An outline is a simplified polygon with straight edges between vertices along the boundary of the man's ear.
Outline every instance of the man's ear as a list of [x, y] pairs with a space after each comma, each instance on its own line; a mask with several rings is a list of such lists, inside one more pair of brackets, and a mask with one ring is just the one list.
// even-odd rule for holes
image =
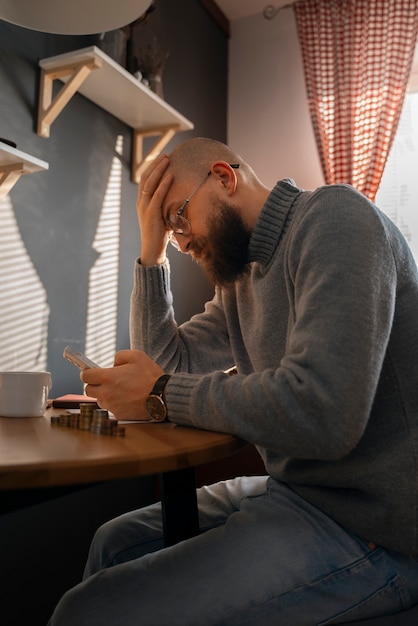
[[211, 174], [214, 179], [218, 181], [222, 186], [223, 190], [227, 192], [228, 195], [232, 195], [235, 191], [237, 186], [237, 178], [235, 169], [230, 166], [230, 164], [224, 161], [217, 161], [212, 164], [211, 169]]

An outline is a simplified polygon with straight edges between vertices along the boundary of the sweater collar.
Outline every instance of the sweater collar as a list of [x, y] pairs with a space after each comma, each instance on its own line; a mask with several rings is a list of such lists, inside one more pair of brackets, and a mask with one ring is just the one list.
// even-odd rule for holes
[[280, 241], [287, 229], [289, 221], [291, 217], [292, 207], [295, 200], [302, 192], [291, 179], [283, 179], [277, 183], [270, 193], [262, 209], [250, 238], [249, 249], [249, 258], [250, 262], [259, 262], [265, 266], [269, 263]]

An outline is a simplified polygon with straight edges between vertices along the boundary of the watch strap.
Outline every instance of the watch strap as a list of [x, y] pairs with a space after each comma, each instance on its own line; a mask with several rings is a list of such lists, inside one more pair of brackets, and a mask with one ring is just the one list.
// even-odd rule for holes
[[162, 398], [163, 397], [163, 393], [166, 385], [171, 376], [168, 374], [163, 374], [163, 375], [159, 377], [155, 383], [151, 392], [150, 391], [150, 395], [156, 395]]

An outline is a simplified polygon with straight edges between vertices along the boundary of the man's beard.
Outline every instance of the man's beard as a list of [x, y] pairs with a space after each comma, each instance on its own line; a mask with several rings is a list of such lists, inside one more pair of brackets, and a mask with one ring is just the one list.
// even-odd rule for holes
[[221, 203], [216, 200], [207, 221], [208, 235], [204, 237], [197, 237], [193, 242], [191, 249], [192, 256], [205, 270], [210, 278], [215, 284], [226, 287], [237, 281], [249, 272], [249, 266], [248, 249], [251, 232], [245, 225], [237, 207], [226, 203]]

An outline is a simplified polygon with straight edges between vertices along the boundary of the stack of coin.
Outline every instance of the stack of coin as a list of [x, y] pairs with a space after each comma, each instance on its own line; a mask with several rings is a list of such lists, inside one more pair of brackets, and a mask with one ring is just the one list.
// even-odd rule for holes
[[95, 409], [93, 412], [92, 420], [90, 428], [90, 431], [100, 434], [107, 434], [111, 427], [108, 411], [103, 409]]
[[79, 427], [80, 430], [90, 430], [93, 418], [93, 413], [95, 409], [95, 404], [91, 403], [80, 403]]
[[117, 436], [122, 437], [120, 436], [125, 436], [125, 428], [118, 425], [118, 421], [114, 419], [109, 418], [105, 419], [100, 417], [101, 421], [100, 425], [99, 430], [94, 430], [91, 427], [91, 432], [98, 432], [103, 435]]
[[70, 414], [69, 418], [68, 419], [68, 427], [76, 429], [80, 428], [79, 427], [79, 414]]
[[108, 410], [99, 409], [95, 409], [93, 413], [93, 418], [91, 426], [89, 431], [105, 435], [116, 436], [122, 437], [125, 436], [125, 428], [118, 425], [118, 420], [109, 418]]
[[121, 437], [125, 437], [125, 427], [119, 425], [116, 419], [110, 418], [107, 410], [96, 408], [93, 403], [80, 403], [80, 413], [64, 413], [57, 416], [51, 416], [51, 425], [55, 425], [90, 431], [97, 434]]
[[70, 414], [68, 413], [64, 413], [59, 415], [59, 425], [62, 426], [69, 426], [70, 420]]

